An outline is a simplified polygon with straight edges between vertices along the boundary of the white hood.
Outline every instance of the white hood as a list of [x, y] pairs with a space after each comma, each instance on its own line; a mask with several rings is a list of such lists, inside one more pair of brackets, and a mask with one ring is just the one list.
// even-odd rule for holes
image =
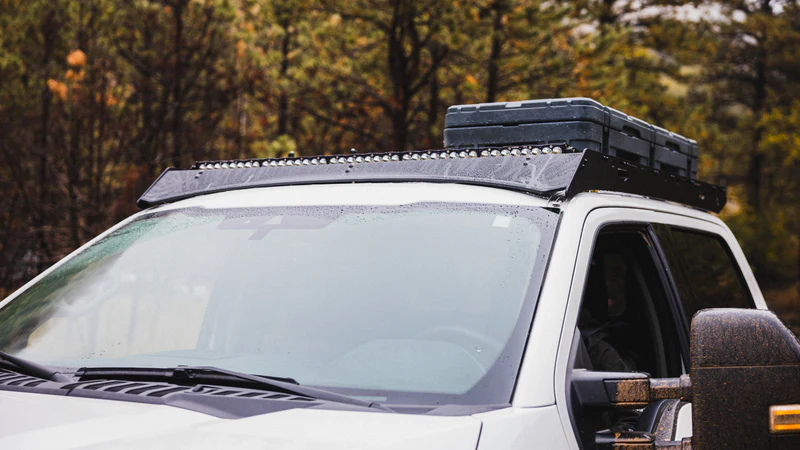
[[236, 420], [220, 419], [200, 413], [168, 406], [60, 396], [0, 391], [0, 448], [9, 450], [124, 449], [258, 449], [327, 450], [362, 449], [467, 450], [476, 448], [482, 422], [472, 417], [442, 417], [362, 412], [296, 409]]

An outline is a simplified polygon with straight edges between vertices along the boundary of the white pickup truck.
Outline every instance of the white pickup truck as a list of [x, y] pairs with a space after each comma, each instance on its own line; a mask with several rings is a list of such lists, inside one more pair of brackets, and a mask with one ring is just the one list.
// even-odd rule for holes
[[800, 423], [800, 345], [770, 312], [734, 235], [715, 214], [725, 203], [724, 190], [666, 170], [634, 163], [607, 149], [576, 151], [568, 136], [560, 142], [450, 147], [445, 150], [203, 162], [187, 170], [168, 169], [139, 200], [144, 209], [91, 241], [0, 302], [0, 449], [490, 449], [798, 448]]

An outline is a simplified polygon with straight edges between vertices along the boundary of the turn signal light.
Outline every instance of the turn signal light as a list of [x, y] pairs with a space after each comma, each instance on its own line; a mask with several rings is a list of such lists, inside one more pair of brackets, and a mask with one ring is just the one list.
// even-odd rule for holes
[[770, 432], [774, 434], [795, 433], [800, 431], [800, 404], [796, 404], [792, 405], [776, 405], [770, 406], [769, 415], [770, 413]]

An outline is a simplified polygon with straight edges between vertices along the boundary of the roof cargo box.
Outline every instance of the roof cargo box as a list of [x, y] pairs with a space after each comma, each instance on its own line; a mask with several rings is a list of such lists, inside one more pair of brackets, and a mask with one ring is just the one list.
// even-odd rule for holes
[[527, 144], [531, 145], [552, 144], [568, 145], [580, 150], [593, 149], [637, 163], [680, 175], [696, 179], [698, 149], [695, 141], [650, 124], [587, 98], [567, 98], [450, 106], [445, 119], [444, 142], [445, 148], [470, 148], [499, 147]]

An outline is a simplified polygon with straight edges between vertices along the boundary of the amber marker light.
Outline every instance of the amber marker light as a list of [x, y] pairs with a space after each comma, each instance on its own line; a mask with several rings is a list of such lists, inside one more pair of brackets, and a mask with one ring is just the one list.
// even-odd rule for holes
[[769, 414], [770, 418], [770, 432], [774, 434], [783, 434], [800, 432], [800, 404], [796, 404], [792, 405], [776, 405], [770, 406]]

